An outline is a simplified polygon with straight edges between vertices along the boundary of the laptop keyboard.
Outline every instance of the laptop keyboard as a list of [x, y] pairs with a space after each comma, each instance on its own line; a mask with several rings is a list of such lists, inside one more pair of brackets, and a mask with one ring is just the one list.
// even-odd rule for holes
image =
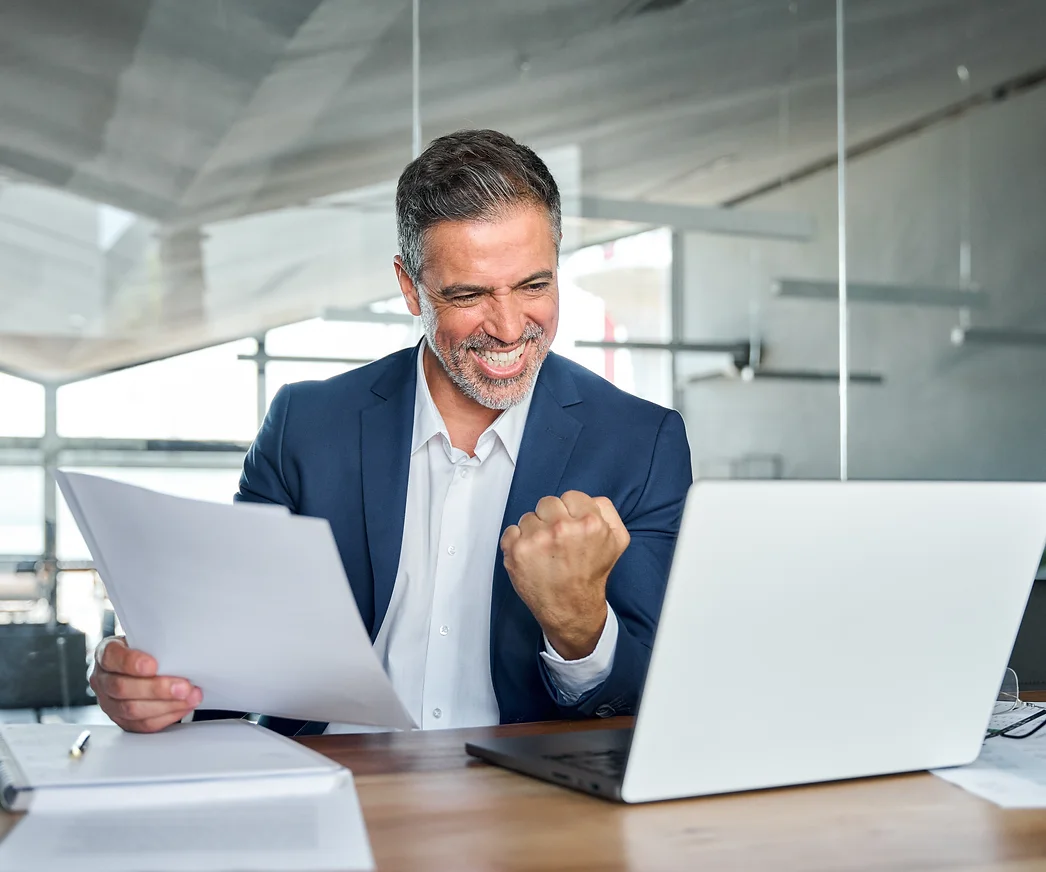
[[623, 778], [628, 750], [621, 748], [596, 751], [582, 751], [552, 755], [545, 755], [544, 759], [563, 763], [578, 769], [600, 775], [616, 778]]

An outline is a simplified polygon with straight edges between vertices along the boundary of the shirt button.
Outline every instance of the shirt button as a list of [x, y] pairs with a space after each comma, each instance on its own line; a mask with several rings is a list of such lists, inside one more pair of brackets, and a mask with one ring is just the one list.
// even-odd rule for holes
[[469, 470], [466, 469], [462, 469], [459, 474], [461, 479], [462, 478], [463, 479], [467, 478], [469, 474]]
[[440, 635], [445, 636], [449, 635], [449, 626], [443, 625], [439, 628]]
[[433, 717], [437, 719], [441, 718], [442, 712], [440, 708], [434, 708], [432, 712]]
[[455, 545], [450, 545], [447, 549], [447, 553], [452, 556], [456, 555], [457, 550]]

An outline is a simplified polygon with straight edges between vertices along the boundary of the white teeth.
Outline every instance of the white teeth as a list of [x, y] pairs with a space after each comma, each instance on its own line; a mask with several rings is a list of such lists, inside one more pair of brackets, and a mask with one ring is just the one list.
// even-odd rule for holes
[[519, 360], [523, 353], [525, 348], [525, 344], [511, 352], [479, 352], [484, 359], [493, 366], [503, 368], [513, 364]]

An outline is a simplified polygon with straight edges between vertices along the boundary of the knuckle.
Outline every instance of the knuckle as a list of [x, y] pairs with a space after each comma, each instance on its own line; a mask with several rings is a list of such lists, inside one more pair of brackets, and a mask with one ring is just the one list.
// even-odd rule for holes
[[564, 503], [571, 507], [576, 512], [591, 511], [594, 507], [593, 499], [581, 491], [571, 491], [563, 495], [563, 499]]
[[537, 517], [549, 520], [562, 514], [569, 511], [565, 503], [558, 497], [549, 495], [542, 498], [538, 503], [536, 509]]
[[547, 527], [537, 530], [531, 538], [527, 550], [528, 553], [534, 550], [547, 550], [557, 538], [553, 531], [554, 527], [558, 525], [553, 525], [552, 528]]
[[173, 713], [149, 718], [142, 722], [142, 728], [143, 732], [156, 732], [180, 720], [184, 715], [181, 711]]
[[575, 532], [575, 522], [561, 518], [549, 527], [550, 539], [559, 540], [570, 537]]
[[121, 725], [123, 729], [129, 732], [142, 733], [153, 732], [147, 726], [146, 722], [139, 720], [129, 720], [125, 719]]
[[526, 559], [533, 551], [535, 543], [534, 539], [527, 539], [521, 538], [517, 540], [512, 549], [513, 563], [517, 564], [521, 561]]
[[137, 700], [121, 701], [119, 708], [123, 717], [129, 720], [135, 721], [142, 720], [147, 714], [144, 702]]

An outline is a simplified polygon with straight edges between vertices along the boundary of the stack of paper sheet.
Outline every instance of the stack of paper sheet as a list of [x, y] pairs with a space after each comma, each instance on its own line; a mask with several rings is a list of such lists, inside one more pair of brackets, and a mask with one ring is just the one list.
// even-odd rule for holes
[[30, 811], [0, 844], [0, 868], [7, 872], [36, 872], [43, 869], [75, 868], [81, 872], [172, 872], [232, 870], [371, 870], [374, 864], [351, 774], [328, 759], [244, 720], [180, 725], [155, 735], [129, 735], [114, 727], [94, 727], [83, 758], [70, 758], [69, 748], [81, 727], [64, 725], [12, 725], [0, 727], [0, 768], [4, 795]]

